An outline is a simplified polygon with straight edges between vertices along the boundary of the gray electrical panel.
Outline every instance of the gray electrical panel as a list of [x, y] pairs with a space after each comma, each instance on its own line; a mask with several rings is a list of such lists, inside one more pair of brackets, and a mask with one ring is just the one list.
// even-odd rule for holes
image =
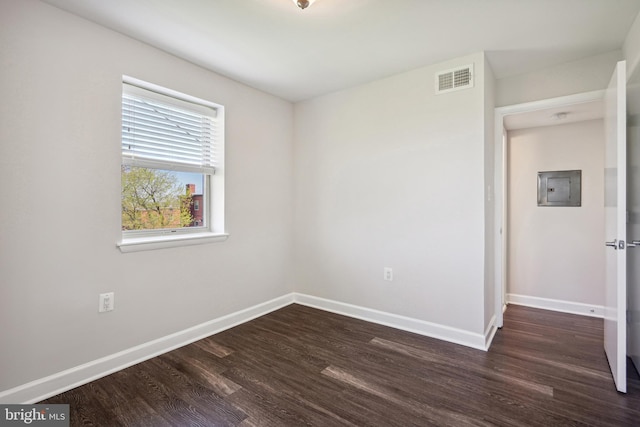
[[581, 206], [581, 170], [573, 170], [569, 171], [556, 171], [538, 172], [538, 206]]

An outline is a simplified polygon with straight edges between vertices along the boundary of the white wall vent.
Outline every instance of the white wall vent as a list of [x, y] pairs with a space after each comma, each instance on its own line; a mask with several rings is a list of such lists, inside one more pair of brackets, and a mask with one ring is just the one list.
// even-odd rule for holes
[[473, 64], [471, 64], [440, 72], [436, 74], [436, 94], [444, 93], [473, 87]]

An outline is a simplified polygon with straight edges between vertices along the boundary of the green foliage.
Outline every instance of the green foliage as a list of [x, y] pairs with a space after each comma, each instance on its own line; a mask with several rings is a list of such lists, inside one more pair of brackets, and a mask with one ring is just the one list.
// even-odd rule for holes
[[194, 218], [191, 214], [192, 210], [191, 210], [193, 203], [193, 198], [191, 192], [188, 187], [185, 194], [179, 196], [180, 204], [180, 227], [186, 227], [190, 226], [193, 222]]
[[192, 220], [189, 208], [192, 198], [189, 193], [185, 194], [176, 176], [172, 172], [138, 167], [122, 166], [121, 172], [122, 186], [122, 230], [137, 230], [188, 227]]

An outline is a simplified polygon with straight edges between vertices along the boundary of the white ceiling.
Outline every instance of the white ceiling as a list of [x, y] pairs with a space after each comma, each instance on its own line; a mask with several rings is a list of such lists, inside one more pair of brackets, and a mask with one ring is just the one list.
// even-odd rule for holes
[[292, 101], [303, 100], [412, 69], [480, 51], [486, 51], [496, 77], [501, 78], [621, 48], [624, 39], [640, 9], [640, 0], [318, 0], [304, 11], [297, 8], [291, 0], [42, 0], [48, 3], [140, 40], [204, 67], [256, 88]]

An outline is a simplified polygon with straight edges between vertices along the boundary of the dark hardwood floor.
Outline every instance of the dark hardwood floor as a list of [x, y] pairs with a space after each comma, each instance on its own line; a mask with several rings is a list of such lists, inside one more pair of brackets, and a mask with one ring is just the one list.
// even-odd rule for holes
[[603, 320], [511, 305], [505, 313], [505, 327], [497, 333], [490, 351], [485, 352], [297, 305], [292, 305], [245, 324], [147, 361], [49, 399], [42, 403], [69, 403], [72, 426], [386, 426], [454, 426], [477, 425], [519, 426], [640, 426], [640, 380], [632, 367], [626, 396], [616, 392], [603, 350]]

